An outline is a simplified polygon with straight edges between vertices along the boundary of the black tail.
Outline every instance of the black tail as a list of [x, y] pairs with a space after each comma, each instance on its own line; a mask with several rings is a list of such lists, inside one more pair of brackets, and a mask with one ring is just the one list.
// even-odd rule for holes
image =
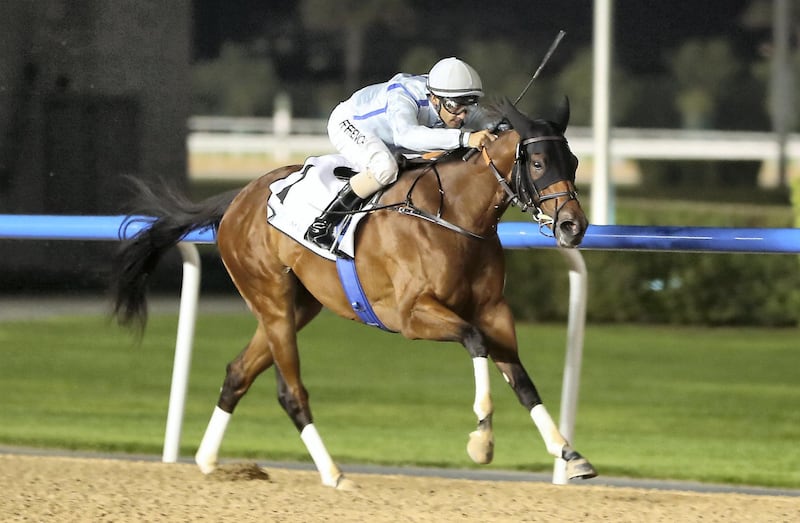
[[140, 180], [131, 178], [135, 195], [133, 215], [148, 216], [156, 218], [150, 227], [135, 236], [132, 240], [124, 241], [116, 254], [112, 264], [110, 286], [113, 303], [113, 315], [121, 326], [132, 327], [142, 333], [147, 321], [146, 289], [149, 277], [164, 254], [179, 242], [184, 235], [197, 228], [216, 227], [239, 190], [232, 191], [211, 197], [199, 203], [193, 203], [175, 189], [162, 184], [156, 189]]

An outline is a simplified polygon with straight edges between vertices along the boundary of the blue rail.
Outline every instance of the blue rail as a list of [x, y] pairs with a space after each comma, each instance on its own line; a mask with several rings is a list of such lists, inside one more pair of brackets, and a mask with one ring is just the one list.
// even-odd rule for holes
[[[585, 250], [622, 250], [647, 251], [781, 253], [785, 254], [800, 253], [800, 228], [731, 228], [674, 226], [590, 225], [580, 249]], [[148, 226], [152, 219], [148, 217], [139, 217], [128, 219], [124, 216], [0, 215], [0, 238], [9, 239], [116, 241], [131, 238]], [[555, 248], [554, 240], [540, 233], [538, 224], [529, 222], [506, 222], [499, 224], [498, 233], [503, 246], [510, 249], [533, 248]], [[190, 243], [216, 243], [215, 230], [206, 228], [190, 232], [184, 239]]]
[[[610, 250], [708, 252], [790, 253], [800, 253], [800, 228], [727, 228], [705, 227], [662, 226], [609, 225], [590, 225], [579, 249]], [[498, 233], [504, 248], [554, 247], [554, 239], [543, 236], [539, 231], [539, 226], [533, 223], [509, 222], [499, 224]]]
[[[129, 239], [148, 227], [153, 220], [149, 217], [136, 217], [128, 218], [122, 215], [104, 216], [44, 215], [16, 215], [0, 214], [0, 239], [56, 240], [113, 241]], [[189, 242], [198, 243], [215, 243], [216, 235], [213, 229], [206, 228], [190, 232], [184, 239]]]

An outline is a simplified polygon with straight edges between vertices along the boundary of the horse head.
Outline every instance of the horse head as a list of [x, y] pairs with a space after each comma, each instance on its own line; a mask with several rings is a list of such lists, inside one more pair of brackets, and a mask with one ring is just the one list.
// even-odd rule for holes
[[588, 220], [578, 201], [575, 180], [578, 160], [572, 152], [564, 135], [569, 119], [569, 101], [565, 97], [554, 120], [537, 119], [533, 120], [523, 114], [506, 98], [498, 107], [499, 112], [520, 137], [516, 147], [514, 163], [510, 178], [511, 189], [515, 194], [516, 199], [514, 203], [520, 205], [523, 211], [530, 209], [533, 218], [551, 230], [559, 245], [563, 247], [574, 247], [580, 244], [588, 226]]

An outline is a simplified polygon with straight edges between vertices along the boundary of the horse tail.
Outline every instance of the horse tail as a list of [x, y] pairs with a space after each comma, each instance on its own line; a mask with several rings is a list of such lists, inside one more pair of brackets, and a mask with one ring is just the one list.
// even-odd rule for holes
[[149, 227], [130, 240], [124, 241], [114, 257], [111, 269], [110, 286], [113, 310], [112, 314], [120, 326], [132, 328], [142, 334], [147, 321], [147, 310], [146, 293], [149, 277], [167, 251], [178, 243], [183, 236], [197, 228], [217, 227], [225, 212], [239, 191], [238, 189], [214, 196], [200, 202], [192, 202], [175, 188], [162, 183], [157, 190], [141, 180], [130, 178], [134, 193], [133, 207], [137, 210], [129, 216], [137, 215], [155, 218]]

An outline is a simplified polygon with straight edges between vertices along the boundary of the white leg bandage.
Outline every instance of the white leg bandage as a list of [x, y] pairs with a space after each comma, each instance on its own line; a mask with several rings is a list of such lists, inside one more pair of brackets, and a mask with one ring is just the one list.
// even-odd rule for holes
[[231, 417], [231, 414], [224, 411], [217, 406], [214, 410], [200, 445], [195, 455], [195, 461], [203, 473], [207, 474], [216, 469], [218, 454], [225, 432]]
[[312, 423], [305, 426], [301, 432], [301, 437], [319, 472], [321, 477], [322, 483], [327, 486], [336, 487], [342, 474], [331, 458], [318, 432]]
[[490, 385], [488, 363], [488, 358], [484, 357], [475, 357], [473, 360], [475, 383], [475, 400], [473, 405], [473, 409], [479, 421], [487, 418], [493, 411], [493, 407], [490, 392]]
[[530, 412], [531, 417], [542, 437], [545, 443], [548, 453], [558, 458], [561, 458], [563, 448], [567, 443], [556, 426], [543, 404], [540, 404], [533, 407]]

